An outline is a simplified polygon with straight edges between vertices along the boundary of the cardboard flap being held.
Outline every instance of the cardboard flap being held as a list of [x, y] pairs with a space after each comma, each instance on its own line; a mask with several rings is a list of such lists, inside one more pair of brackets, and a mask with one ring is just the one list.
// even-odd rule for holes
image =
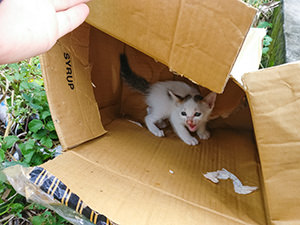
[[173, 71], [188, 78], [213, 91], [221, 93], [225, 87], [229, 74], [253, 20], [256, 10], [248, 6], [241, 1], [237, 0], [214, 0], [216, 1], [206, 0], [197, 1], [189, 0], [183, 1], [173, 0], [172, 2], [163, 0], [145, 1], [141, 2], [137, 0], [128, 1], [106, 0], [94, 0], [89, 3], [91, 11], [89, 16], [87, 22], [99, 29], [139, 50], [166, 65]]
[[273, 224], [300, 224], [300, 168], [299, 164], [300, 160], [300, 118], [299, 114], [300, 110], [300, 62], [270, 68], [256, 72], [247, 74], [242, 78], [245, 85], [250, 105], [262, 169], [270, 215]]
[[41, 56], [41, 61], [46, 90], [50, 108], [56, 130], [59, 137], [60, 141], [64, 148], [70, 148], [88, 140], [92, 139], [105, 133], [101, 123], [98, 107], [94, 95], [90, 75], [90, 66], [88, 62], [89, 28], [86, 24], [75, 31], [64, 37], [48, 52]]

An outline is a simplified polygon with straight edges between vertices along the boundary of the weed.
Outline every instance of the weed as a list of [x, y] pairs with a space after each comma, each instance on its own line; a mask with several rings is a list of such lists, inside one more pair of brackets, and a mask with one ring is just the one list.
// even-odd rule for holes
[[[254, 21], [253, 26], [259, 28], [263, 28], [269, 31], [271, 30], [273, 25], [271, 22], [271, 18], [273, 14], [274, 9], [280, 5], [280, 1], [278, 0], [244, 0], [246, 3], [258, 9], [258, 12]], [[261, 67], [263, 68], [268, 67], [268, 61], [270, 57], [269, 52], [271, 43], [273, 40], [268, 34], [264, 37], [263, 41], [262, 58], [261, 63]]]
[[[55, 151], [52, 149], [59, 144], [58, 139], [51, 116], [44, 87], [44, 83], [41, 74], [39, 58], [35, 57], [18, 63], [4, 65], [0, 65], [0, 81], [1, 101], [6, 107], [7, 118], [4, 119], [2, 126], [4, 136], [0, 136], [0, 162], [5, 167], [20, 163], [24, 166], [36, 166], [54, 157]], [[45, 208], [32, 203], [28, 203], [24, 197], [20, 195], [8, 184], [0, 181], [0, 196], [2, 196], [0, 200], [0, 224], [10, 224], [15, 221], [21, 224], [66, 224], [69, 223], [56, 214]]]

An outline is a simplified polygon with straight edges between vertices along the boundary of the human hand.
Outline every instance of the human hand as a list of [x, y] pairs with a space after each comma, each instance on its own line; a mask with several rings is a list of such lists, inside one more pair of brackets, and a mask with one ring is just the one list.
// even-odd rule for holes
[[3, 0], [0, 4], [0, 64], [16, 62], [30, 57], [35, 56], [47, 51], [55, 44], [57, 40], [83, 23], [89, 12], [89, 8], [85, 3], [90, 0]]

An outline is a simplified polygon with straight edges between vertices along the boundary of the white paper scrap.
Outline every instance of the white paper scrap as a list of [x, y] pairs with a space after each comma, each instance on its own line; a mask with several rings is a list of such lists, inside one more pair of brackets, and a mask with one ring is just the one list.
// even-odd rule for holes
[[131, 120], [127, 120], [130, 122], [140, 127], [142, 127], [144, 126], [140, 123], [136, 121]]
[[233, 182], [235, 192], [239, 194], [248, 194], [258, 189], [258, 187], [252, 186], [244, 186], [241, 182], [235, 175], [223, 168], [222, 170], [218, 170], [215, 172], [209, 172], [203, 175], [205, 177], [214, 183], [218, 183], [220, 178], [220, 180], [224, 180], [231, 179]]

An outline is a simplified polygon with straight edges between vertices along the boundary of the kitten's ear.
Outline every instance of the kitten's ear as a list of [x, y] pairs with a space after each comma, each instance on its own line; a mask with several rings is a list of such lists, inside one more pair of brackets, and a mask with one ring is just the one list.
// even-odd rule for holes
[[168, 96], [175, 101], [179, 103], [181, 103], [191, 98], [191, 95], [189, 94], [183, 97], [174, 93], [173, 91], [169, 90], [168, 91]]
[[211, 92], [202, 100], [207, 103], [211, 109], [214, 107], [216, 99], [217, 94], [215, 92]]
[[184, 99], [182, 97], [177, 95], [170, 90], [168, 90], [168, 96], [173, 100], [177, 102], [180, 102]]

